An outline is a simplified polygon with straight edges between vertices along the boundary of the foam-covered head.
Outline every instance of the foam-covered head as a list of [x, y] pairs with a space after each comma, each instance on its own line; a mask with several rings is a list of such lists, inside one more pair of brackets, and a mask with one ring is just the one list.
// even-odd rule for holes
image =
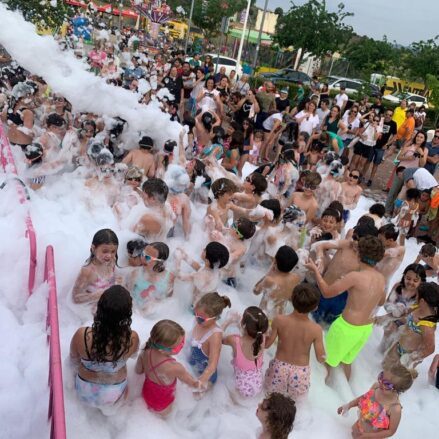
[[28, 145], [27, 145], [25, 149], [24, 148], [24, 153], [27, 159], [32, 161], [42, 157], [43, 153], [43, 148], [41, 144], [36, 142], [33, 143]]
[[11, 96], [17, 100], [24, 97], [33, 95], [35, 91], [35, 90], [30, 84], [23, 82], [18, 82], [13, 88], [11, 94]]
[[168, 167], [164, 177], [164, 180], [171, 191], [175, 193], [181, 193], [185, 191], [190, 183], [190, 179], [188, 174], [186, 170], [182, 166], [171, 164]]
[[98, 154], [96, 157], [95, 161], [97, 166], [101, 166], [110, 165], [114, 164], [114, 159], [113, 155], [107, 148], [103, 148]]
[[99, 154], [105, 147], [103, 143], [97, 141], [93, 141], [88, 148], [87, 153], [90, 158], [95, 162]]
[[296, 205], [293, 204], [291, 205], [285, 209], [282, 219], [283, 224], [289, 223], [294, 225], [298, 227], [302, 227], [305, 224], [306, 220], [306, 214], [303, 210], [296, 206]]

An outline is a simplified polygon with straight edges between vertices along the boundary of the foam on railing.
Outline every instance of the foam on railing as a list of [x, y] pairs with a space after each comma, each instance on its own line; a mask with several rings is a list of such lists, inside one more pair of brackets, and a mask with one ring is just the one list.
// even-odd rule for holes
[[44, 273], [44, 279], [47, 283], [49, 288], [46, 325], [49, 348], [49, 377], [48, 382], [50, 390], [48, 414], [48, 418], [51, 422], [51, 439], [66, 439], [66, 431], [63, 388], [62, 367], [58, 316], [57, 293], [55, 268], [54, 259], [54, 251], [52, 246], [46, 247], [46, 253]]
[[[20, 203], [23, 204], [28, 200], [27, 190], [25, 184], [18, 178], [18, 174], [14, 159], [8, 138], [7, 137], [3, 128], [3, 125], [0, 121], [0, 155], [1, 163], [5, 173], [13, 174], [15, 177], [17, 192]], [[37, 260], [37, 253], [36, 236], [31, 217], [28, 212], [26, 219], [26, 236], [29, 240], [30, 250], [29, 275], [28, 276], [28, 289], [29, 295], [32, 293], [35, 283]]]

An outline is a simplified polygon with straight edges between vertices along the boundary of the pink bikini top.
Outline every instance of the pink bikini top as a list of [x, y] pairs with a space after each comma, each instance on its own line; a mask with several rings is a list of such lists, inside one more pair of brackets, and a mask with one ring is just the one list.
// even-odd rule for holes
[[237, 335], [233, 337], [235, 341], [236, 356], [232, 363], [234, 367], [242, 371], [246, 371], [258, 369], [261, 369], [263, 365], [263, 350], [260, 351], [258, 356], [256, 360], [256, 365], [254, 359], [250, 360], [246, 358], [242, 350], [241, 343], [241, 337]]

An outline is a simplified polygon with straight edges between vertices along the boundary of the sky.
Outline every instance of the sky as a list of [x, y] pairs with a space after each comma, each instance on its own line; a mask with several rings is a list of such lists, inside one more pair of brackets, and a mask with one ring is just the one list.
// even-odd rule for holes
[[[396, 40], [398, 44], [408, 45], [414, 41], [431, 39], [439, 33], [438, 21], [439, 17], [439, 0], [404, 0], [327, 0], [327, 6], [330, 11], [336, 10], [339, 3], [344, 2], [346, 11], [356, 14], [346, 19], [346, 23], [351, 25], [356, 33], [379, 39], [386, 35], [390, 41]], [[268, 9], [273, 11], [277, 7], [281, 7], [286, 11], [290, 9], [291, 0], [268, 0]], [[257, 0], [257, 5], [263, 9], [265, 0]], [[304, 4], [308, 0], [295, 0], [296, 5]]]

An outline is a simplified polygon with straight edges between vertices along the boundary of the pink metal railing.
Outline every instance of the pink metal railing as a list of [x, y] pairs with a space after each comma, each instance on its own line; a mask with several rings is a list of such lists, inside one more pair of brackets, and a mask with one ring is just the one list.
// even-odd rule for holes
[[[14, 179], [18, 184], [16, 186], [20, 203], [24, 204], [29, 198], [26, 187], [23, 182], [19, 179], [15, 163], [9, 141], [4, 131], [2, 122], [0, 125], [0, 161], [5, 172], [15, 175]], [[35, 284], [35, 280], [37, 261], [37, 253], [36, 236], [31, 217], [28, 212], [26, 219], [26, 236], [29, 240], [30, 250], [30, 256], [28, 280], [28, 288], [29, 296], [32, 292]]]
[[66, 439], [66, 434], [65, 413], [64, 406], [63, 385], [60, 343], [58, 315], [56, 279], [54, 260], [54, 252], [52, 246], [48, 246], [46, 250], [44, 278], [49, 287], [46, 326], [50, 353], [49, 360], [49, 377], [48, 382], [50, 390], [48, 414], [48, 418], [51, 422], [51, 439]]

